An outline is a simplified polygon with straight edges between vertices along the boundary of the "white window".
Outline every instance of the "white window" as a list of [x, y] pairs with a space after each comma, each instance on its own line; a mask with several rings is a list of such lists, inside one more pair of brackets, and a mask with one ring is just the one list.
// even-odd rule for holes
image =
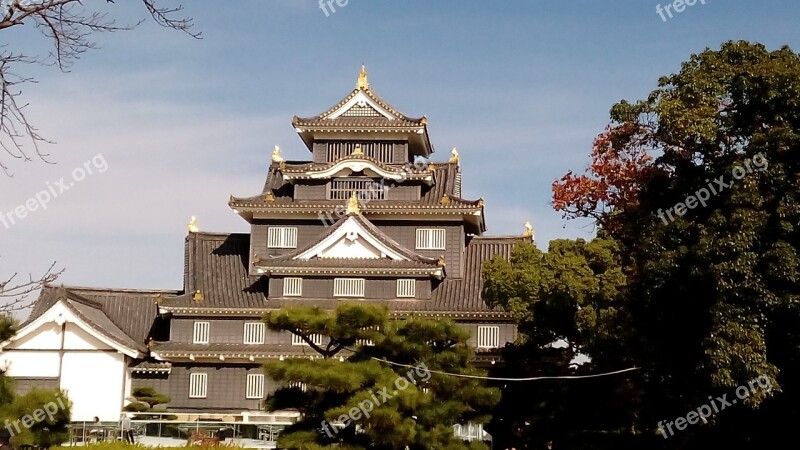
[[416, 294], [415, 293], [416, 281], [413, 279], [397, 279], [397, 297], [402, 298], [414, 298]]
[[446, 229], [416, 229], [416, 249], [425, 250], [442, 250], [446, 249]]
[[189, 398], [207, 398], [207, 391], [208, 375], [205, 373], [190, 373]]
[[196, 344], [208, 344], [210, 335], [210, 322], [194, 322], [193, 343]]
[[247, 374], [246, 391], [246, 399], [261, 399], [264, 397], [265, 377], [263, 374]]
[[[321, 334], [314, 334], [310, 336], [310, 340], [317, 346], [322, 346], [327, 337]], [[292, 333], [292, 345], [298, 346], [303, 345], [308, 345], [302, 337]]]
[[373, 340], [367, 339], [357, 339], [356, 341], [356, 345], [363, 346], [373, 346], [375, 345]]
[[483, 440], [486, 436], [483, 429], [483, 425], [480, 424], [468, 423], [469, 424], [457, 425], [454, 426], [454, 430], [455, 436], [463, 440], [471, 441], [476, 440]]
[[363, 297], [365, 288], [365, 279], [337, 278], [334, 281], [334, 291], [333, 295], [339, 297]]
[[297, 227], [268, 227], [268, 248], [284, 249], [295, 248], [297, 247]]
[[293, 296], [302, 296], [302, 290], [303, 278], [293, 278], [289, 277], [284, 279], [283, 292], [284, 297]]
[[477, 348], [499, 348], [500, 344], [500, 339], [499, 335], [500, 333], [499, 326], [478, 326], [477, 341]]
[[254, 322], [252, 323], [244, 323], [244, 333], [243, 344], [265, 344], [266, 323]]
[[288, 385], [289, 388], [296, 388], [302, 391], [302, 392], [306, 392], [307, 391], [307, 387], [306, 383], [296, 381], [294, 382], [290, 382]]

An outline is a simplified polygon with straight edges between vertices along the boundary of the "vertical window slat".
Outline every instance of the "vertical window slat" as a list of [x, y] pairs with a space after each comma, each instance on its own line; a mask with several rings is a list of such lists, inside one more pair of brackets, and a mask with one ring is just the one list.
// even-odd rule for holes
[[208, 375], [205, 373], [190, 373], [189, 394], [189, 398], [207, 398], [207, 391]]

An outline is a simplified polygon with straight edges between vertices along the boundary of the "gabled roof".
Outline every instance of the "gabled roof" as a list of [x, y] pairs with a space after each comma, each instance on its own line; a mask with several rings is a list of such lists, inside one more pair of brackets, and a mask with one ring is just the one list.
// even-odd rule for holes
[[303, 118], [294, 115], [292, 124], [311, 151], [314, 133], [330, 131], [337, 132], [347, 131], [351, 132], [365, 131], [372, 132], [403, 133], [422, 136], [418, 143], [424, 149], [423, 154], [428, 155], [434, 152], [428, 136], [426, 117], [414, 118], [401, 113], [374, 92], [367, 81], [366, 69], [362, 68], [356, 88], [339, 102], [328, 110], [316, 116]]
[[[486, 230], [483, 199], [471, 200], [460, 198], [461, 192], [460, 170], [456, 162], [434, 162], [429, 164], [427, 172], [433, 175], [433, 185], [425, 187], [420, 201], [398, 200], [373, 200], [362, 203], [362, 214], [370, 218], [378, 218], [383, 217], [402, 220], [403, 217], [426, 216], [461, 216], [473, 227], [467, 230], [478, 235]], [[289, 214], [305, 214], [309, 218], [317, 220], [341, 208], [343, 204], [343, 200], [293, 200], [294, 185], [286, 180], [283, 170], [279, 165], [274, 164], [269, 167], [263, 193], [249, 197], [230, 197], [229, 206], [245, 220], [252, 221], [255, 214], [273, 214], [284, 217]], [[284, 167], [300, 167], [304, 169], [319, 166], [330, 166], [326, 164], [287, 162]], [[420, 173], [426, 172], [413, 169]]]
[[371, 273], [377, 275], [391, 275], [406, 274], [427, 275], [441, 278], [445, 275], [443, 262], [437, 259], [421, 255], [401, 245], [394, 240], [358, 213], [354, 213], [342, 218], [311, 243], [304, 247], [277, 257], [265, 259], [257, 258], [253, 263], [258, 272], [272, 274], [305, 273], [332, 274], [344, 272], [351, 273]]
[[284, 180], [291, 182], [295, 180], [329, 179], [336, 177], [348, 176], [353, 173], [363, 172], [368, 176], [374, 176], [395, 181], [419, 180], [430, 184], [433, 180], [434, 176], [432, 171], [386, 164], [365, 154], [350, 154], [331, 162], [320, 164], [310, 163], [290, 165], [286, 164], [279, 166]]
[[147, 350], [145, 343], [151, 332], [157, 312], [155, 299], [164, 295], [175, 295], [177, 291], [147, 291], [96, 289], [76, 287], [64, 287], [46, 286], [42, 291], [31, 314], [24, 324], [17, 337], [24, 335], [26, 327], [35, 328], [37, 322], [58, 304], [62, 305], [88, 327], [87, 331], [107, 340], [129, 355], [145, 354]]

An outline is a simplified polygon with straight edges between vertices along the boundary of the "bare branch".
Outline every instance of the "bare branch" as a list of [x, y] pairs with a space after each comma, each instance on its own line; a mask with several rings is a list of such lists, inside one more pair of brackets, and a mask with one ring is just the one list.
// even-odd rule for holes
[[55, 281], [63, 272], [63, 270], [55, 270], [55, 261], [42, 276], [34, 277], [31, 273], [25, 279], [20, 279], [19, 274], [15, 273], [5, 280], [0, 280], [0, 315], [8, 314], [14, 312], [21, 311], [31, 307], [35, 300], [31, 294], [35, 293], [46, 285]]
[[[40, 135], [23, 110], [29, 105], [21, 101], [22, 85], [36, 82], [32, 78], [17, 74], [14, 68], [28, 64], [56, 65], [61, 71], [68, 72], [71, 65], [85, 52], [97, 48], [91, 37], [93, 33], [125, 31], [135, 29], [143, 21], [130, 25], [119, 25], [105, 13], [88, 10], [80, 0], [11, 0], [3, 3], [5, 9], [0, 11], [0, 31], [29, 24], [40, 32], [53, 46], [49, 55], [32, 57], [0, 45], [0, 147], [3, 154], [17, 160], [31, 161], [34, 157], [48, 162], [46, 153], [41, 152], [40, 145], [53, 143]], [[183, 6], [171, 7], [159, 6], [156, 0], [142, 0], [144, 6], [155, 22], [164, 27], [184, 32], [197, 39], [201, 38], [201, 33], [192, 31], [193, 19], [178, 16], [183, 10]], [[7, 175], [11, 175], [9, 165], [0, 158], [0, 167]]]

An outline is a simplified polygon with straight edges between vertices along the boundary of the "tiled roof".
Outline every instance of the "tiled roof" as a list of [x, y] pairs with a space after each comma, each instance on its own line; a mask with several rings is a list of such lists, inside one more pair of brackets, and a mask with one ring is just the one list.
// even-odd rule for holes
[[66, 306], [95, 330], [122, 346], [146, 353], [145, 343], [151, 332], [157, 311], [155, 300], [158, 296], [175, 295], [177, 291], [150, 291], [95, 289], [75, 287], [59, 287], [49, 286], [44, 288], [26, 324], [34, 321], [59, 301], [63, 301]]
[[224, 356], [231, 357], [245, 357], [252, 356], [256, 357], [279, 356], [294, 356], [311, 355], [318, 356], [317, 352], [306, 346], [285, 345], [277, 344], [258, 345], [238, 344], [198, 344], [174, 342], [153, 342], [150, 350], [159, 357], [164, 358], [174, 357], [192, 354], [197, 357], [209, 356], [214, 357]]
[[[337, 127], [372, 128], [417, 127], [425, 125], [427, 121], [424, 117], [420, 118], [413, 118], [405, 115], [386, 102], [368, 87], [365, 89], [356, 89], [331, 108], [319, 115], [307, 118], [294, 117], [292, 123], [296, 127], [333, 126]], [[362, 117], [340, 116], [333, 119], [329, 118], [332, 114], [344, 106], [360, 93], [363, 93], [382, 108], [390, 113], [394, 117], [391, 120], [385, 117]]]
[[[162, 306], [189, 306], [250, 308], [263, 306], [267, 289], [267, 279], [250, 277], [248, 271], [250, 240], [250, 234], [230, 234], [190, 233], [186, 240], [187, 252], [186, 285], [186, 294], [176, 297], [164, 299]], [[202, 291], [203, 300], [198, 302], [193, 299], [196, 290]]]
[[[398, 211], [431, 212], [441, 213], [448, 211], [459, 214], [465, 210], [472, 211], [483, 207], [483, 199], [469, 200], [459, 198], [457, 190], [459, 168], [457, 163], [437, 163], [433, 162], [434, 184], [429, 188], [423, 185], [422, 201], [374, 200], [362, 204], [362, 212], [366, 215]], [[346, 205], [346, 201], [338, 200], [293, 200], [293, 185], [285, 181], [280, 168], [273, 164], [269, 169], [264, 191], [259, 195], [240, 198], [232, 196], [228, 204], [235, 209], [249, 209], [261, 211], [288, 211], [329, 212], [333, 209]], [[305, 162], [286, 166], [298, 171], [317, 167], [326, 169], [330, 164], [317, 164]], [[272, 199], [267, 199], [267, 194], [272, 194]]]
[[[360, 214], [341, 218], [332, 226], [327, 228], [326, 232], [304, 247], [285, 254], [281, 256], [264, 261], [264, 263], [275, 261], [288, 262], [311, 249], [319, 242], [334, 234], [349, 220], [353, 220], [357, 222], [360, 227], [383, 244], [413, 262], [421, 263], [424, 266], [433, 265], [437, 265], [437, 259], [424, 256], [404, 247], [387, 235], [363, 216]], [[368, 265], [376, 260], [360, 260]]]
[[[249, 247], [244, 244], [247, 235], [215, 235], [197, 234], [192, 237], [198, 247], [206, 249], [198, 256], [206, 261], [190, 263], [204, 267], [206, 271], [223, 266], [230, 279], [225, 279], [218, 273], [214, 283], [204, 283], [202, 290], [204, 301], [193, 302], [190, 295], [165, 300], [161, 305], [170, 310], [182, 313], [200, 313], [204, 310], [222, 312], [249, 309], [255, 316], [269, 310], [292, 306], [316, 306], [326, 309], [334, 309], [345, 300], [305, 298], [277, 299], [265, 299], [266, 285], [263, 277], [250, 292], [242, 292], [249, 287], [246, 269]], [[461, 314], [465, 317], [476, 314], [506, 316], [501, 309], [491, 309], [486, 306], [481, 297], [482, 281], [481, 274], [483, 262], [497, 255], [508, 259], [514, 245], [524, 242], [530, 242], [530, 238], [519, 236], [504, 237], [471, 237], [466, 245], [464, 278], [447, 278], [436, 287], [431, 300], [359, 300], [364, 303], [382, 305], [399, 314], [423, 313], [452, 315]], [[241, 244], [233, 245], [236, 240], [241, 240]], [[220, 252], [220, 248], [226, 248], [226, 252]], [[366, 266], [370, 260], [362, 260]]]
[[293, 117], [292, 126], [316, 130], [323, 130], [327, 128], [364, 129], [373, 129], [384, 130], [416, 128], [424, 126], [422, 119], [391, 119], [384, 117], [340, 117], [332, 119], [318, 117], [306, 118]]

